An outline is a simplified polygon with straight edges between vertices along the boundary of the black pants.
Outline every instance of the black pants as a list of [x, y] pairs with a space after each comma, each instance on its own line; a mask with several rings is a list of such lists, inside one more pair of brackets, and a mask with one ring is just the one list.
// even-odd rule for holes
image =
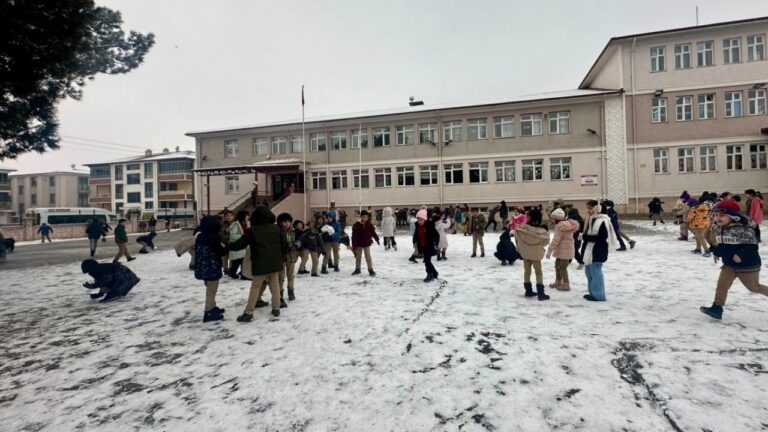
[[497, 229], [497, 222], [494, 220], [488, 222], [485, 228], [485, 231], [487, 231], [489, 226], [492, 225], [494, 226], [494, 231], [498, 230]]
[[438, 274], [437, 270], [432, 263], [432, 258], [436, 253], [434, 249], [430, 248], [429, 249], [425, 249], [423, 254], [424, 256], [424, 262], [426, 271], [428, 276], [431, 276], [437, 278]]
[[760, 242], [761, 242], [761, 235], [760, 226], [758, 225], [756, 225], [755, 229], [755, 233], [757, 241]]
[[396, 244], [395, 237], [384, 237], [384, 245], [385, 247], [389, 247], [396, 246]]
[[227, 274], [232, 278], [237, 278], [239, 273], [240, 273], [240, 268], [244, 260], [243, 258], [240, 259], [230, 260], [230, 263], [229, 268]]
[[574, 244], [575, 246], [575, 258], [577, 262], [581, 265], [583, 265], [584, 264], [582, 255], [581, 250], [582, 241], [580, 240], [575, 240]]

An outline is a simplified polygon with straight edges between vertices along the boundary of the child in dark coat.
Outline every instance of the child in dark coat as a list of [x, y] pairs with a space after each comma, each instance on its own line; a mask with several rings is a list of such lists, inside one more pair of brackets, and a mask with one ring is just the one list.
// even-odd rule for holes
[[426, 209], [422, 208], [416, 215], [417, 222], [413, 238], [413, 243], [416, 247], [419, 253], [423, 254], [425, 267], [427, 275], [423, 282], [430, 282], [438, 277], [438, 273], [431, 261], [432, 257], [437, 254], [437, 246], [439, 242], [439, 235], [432, 221], [430, 220]]
[[362, 255], [365, 255], [366, 262], [368, 269], [369, 276], [375, 276], [376, 274], [373, 268], [370, 247], [375, 238], [376, 244], [380, 244], [379, 238], [374, 227], [369, 220], [369, 213], [363, 209], [360, 216], [360, 220], [353, 225], [352, 232], [352, 250], [355, 256], [356, 266], [352, 275], [357, 275], [361, 273], [361, 265]]
[[196, 279], [203, 280], [206, 288], [206, 296], [203, 322], [222, 320], [225, 310], [217, 307], [215, 300], [220, 280], [223, 276], [222, 267], [222, 258], [226, 252], [220, 236], [221, 225], [216, 217], [208, 215], [202, 218], [197, 229], [199, 233], [195, 239], [194, 270]]
[[157, 231], [152, 231], [146, 235], [140, 236], [136, 239], [137, 243], [141, 244], [142, 248], [139, 251], [139, 253], [144, 254], [149, 253], [148, 248], [155, 249], [155, 246], [153, 240], [157, 235]]
[[92, 299], [104, 297], [100, 302], [109, 302], [118, 298], [126, 296], [131, 289], [140, 282], [140, 279], [128, 268], [118, 263], [107, 263], [101, 264], [91, 258], [81, 263], [81, 269], [83, 273], [87, 273], [95, 280], [92, 282], [86, 282], [82, 285], [88, 289], [99, 289], [99, 292], [90, 295]]
[[519, 259], [519, 255], [515, 246], [511, 240], [510, 230], [506, 226], [499, 238], [494, 256], [501, 261], [501, 266], [513, 265], [516, 260]]
[[312, 265], [311, 272], [311, 277], [319, 277], [318, 270], [319, 256], [325, 253], [325, 246], [321, 231], [324, 223], [324, 219], [322, 215], [318, 215], [314, 226], [307, 227], [307, 228], [301, 236], [299, 240], [301, 249], [305, 251], [311, 258]]

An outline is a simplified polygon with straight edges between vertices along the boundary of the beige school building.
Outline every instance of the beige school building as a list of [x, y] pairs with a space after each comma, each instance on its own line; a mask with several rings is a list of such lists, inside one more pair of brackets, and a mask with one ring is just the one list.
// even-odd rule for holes
[[[188, 132], [196, 141], [196, 199], [202, 212], [241, 207], [248, 200], [265, 200], [299, 216], [306, 205], [310, 212], [328, 208], [330, 201], [349, 212], [368, 207], [468, 204], [487, 208], [504, 199], [511, 205], [533, 205], [559, 199], [580, 206], [588, 199], [604, 197], [614, 200], [621, 212], [645, 212], [647, 202], [656, 195], [670, 202], [685, 189], [694, 195], [705, 190], [741, 192], [747, 188], [768, 191], [768, 117], [766, 107], [768, 17], [611, 38], [577, 89], [532, 95], [491, 103], [444, 107], [410, 104], [401, 109], [355, 115], [307, 119], [303, 128], [301, 122], [280, 122], [236, 128]], [[284, 199], [288, 186], [294, 193]]]

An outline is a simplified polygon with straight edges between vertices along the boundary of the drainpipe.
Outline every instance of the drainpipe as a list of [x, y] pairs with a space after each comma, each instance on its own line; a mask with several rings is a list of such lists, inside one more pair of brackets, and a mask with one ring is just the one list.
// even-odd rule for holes
[[639, 201], [638, 190], [639, 192], [637, 167], [638, 165], [637, 157], [636, 120], [636, 99], [635, 76], [634, 54], [634, 50], [637, 38], [633, 38], [632, 47], [630, 51], [630, 70], [632, 94], [632, 123], [633, 167], [635, 205], [635, 214], [639, 213]]
[[600, 110], [600, 123], [601, 127], [600, 142], [601, 166], [601, 171], [600, 175], [602, 180], [601, 183], [601, 195], [604, 200], [607, 196], [607, 148], [606, 133], [607, 129], [605, 111], [605, 107], [607, 99], [604, 93], [603, 96], [603, 105]]

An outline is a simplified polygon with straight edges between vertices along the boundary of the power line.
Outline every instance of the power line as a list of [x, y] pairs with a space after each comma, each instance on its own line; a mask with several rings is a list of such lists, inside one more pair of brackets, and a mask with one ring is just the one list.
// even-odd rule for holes
[[144, 147], [131, 145], [106, 141], [80, 137], [64, 135], [60, 135], [64, 138], [75, 139], [75, 140], [86, 141], [117, 146], [132, 148], [143, 150], [146, 148]]
[[118, 148], [102, 146], [91, 144], [81, 143], [62, 140], [59, 142], [66, 144], [69, 146], [78, 146], [96, 151], [105, 152], [119, 152], [128, 153], [136, 155], [137, 152], [133, 150]]

